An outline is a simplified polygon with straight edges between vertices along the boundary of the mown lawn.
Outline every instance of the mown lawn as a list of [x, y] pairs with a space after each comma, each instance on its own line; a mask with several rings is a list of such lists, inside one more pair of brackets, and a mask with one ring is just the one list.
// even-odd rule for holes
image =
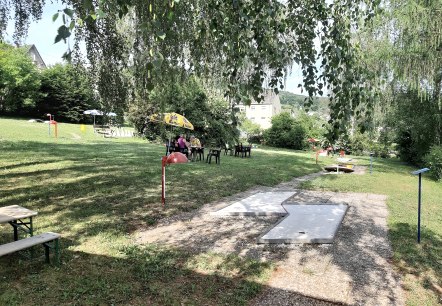
[[[165, 208], [161, 206], [161, 158], [165, 148], [139, 139], [107, 139], [94, 135], [90, 125], [84, 133], [78, 125], [59, 124], [59, 139], [48, 136], [47, 125], [12, 119], [0, 119], [0, 206], [17, 204], [39, 212], [34, 223], [37, 233], [52, 231], [62, 233], [62, 265], [58, 267], [44, 264], [42, 258], [28, 259], [23, 255], [0, 257], [0, 305], [99, 305], [103, 304], [162, 305], [219, 305], [242, 305], [258, 294], [272, 269], [272, 264], [239, 257], [233, 254], [190, 254], [184, 250], [168, 249], [154, 245], [140, 246], [134, 245], [131, 234], [141, 225], [152, 225], [163, 217], [195, 209], [214, 200], [246, 190], [257, 185], [271, 186], [283, 181], [320, 170], [311, 153], [269, 149], [253, 150], [251, 160], [222, 155], [220, 165], [195, 162], [169, 166], [167, 170], [167, 204]], [[12, 240], [12, 229], [8, 225], [0, 227], [0, 244]]]
[[[421, 243], [417, 244], [417, 198], [418, 178], [410, 173], [417, 169], [409, 166], [396, 159], [386, 159], [374, 158], [373, 172], [370, 176], [368, 169], [366, 175], [362, 176], [334, 175], [323, 176], [303, 184], [303, 188], [350, 192], [363, 192], [388, 195], [389, 217], [388, 221], [390, 238], [392, 242], [394, 253], [393, 263], [403, 276], [404, 288], [407, 295], [407, 305], [437, 305], [442, 301], [433, 285], [442, 287], [442, 184], [429, 179], [424, 175], [423, 184], [421, 224]], [[355, 157], [361, 165], [369, 166], [369, 157]]]

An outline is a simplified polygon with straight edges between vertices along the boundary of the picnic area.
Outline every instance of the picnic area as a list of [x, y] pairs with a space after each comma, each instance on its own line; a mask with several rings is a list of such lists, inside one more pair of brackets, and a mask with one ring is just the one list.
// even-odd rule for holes
[[[213, 305], [273, 304], [285, 296], [304, 303], [371, 303], [392, 301], [397, 304], [434, 305], [439, 297], [433, 286], [441, 276], [441, 232], [438, 202], [442, 194], [437, 182], [424, 178], [423, 190], [424, 198], [422, 244], [416, 244], [416, 178], [410, 175], [413, 168], [393, 159], [374, 159], [373, 173], [336, 175], [320, 174], [331, 157], [323, 157], [315, 164], [315, 152], [280, 149], [265, 147], [253, 149], [250, 159], [223, 154], [221, 164], [198, 162], [167, 165], [167, 201], [164, 208], [161, 203], [161, 158], [165, 150], [164, 144], [153, 144], [139, 138], [105, 138], [95, 135], [91, 125], [83, 134], [77, 124], [60, 124], [58, 139], [47, 137], [46, 125], [19, 120], [1, 118], [0, 123], [0, 144], [2, 155], [0, 162], [0, 207], [18, 205], [38, 213], [33, 219], [34, 235], [51, 232], [60, 233], [60, 264], [45, 264], [43, 248], [35, 248], [33, 256], [27, 251], [1, 257], [0, 303], [11, 305], [39, 304], [42, 300], [47, 305], [81, 304], [162, 305], [186, 304]], [[292, 202], [348, 203], [350, 207], [333, 246], [323, 249], [312, 246], [280, 245], [258, 245], [257, 240], [267, 228], [279, 220], [278, 216], [220, 217], [209, 214], [242, 199], [264, 192], [281, 192], [293, 191]], [[0, 245], [14, 240], [12, 226], [0, 225]], [[358, 165], [367, 169], [370, 161], [368, 157], [358, 157]], [[306, 284], [316, 284], [320, 287], [295, 287], [294, 277]], [[388, 275], [388, 281], [371, 277], [369, 272]], [[296, 267], [296, 274], [285, 276], [284, 267]], [[345, 278], [345, 283], [332, 281], [338, 275]], [[387, 287], [377, 287], [378, 282], [391, 285], [391, 292]], [[336, 292], [326, 284], [336, 284], [340, 289]], [[349, 262], [354, 254], [360, 254], [356, 261]], [[349, 263], [353, 268], [343, 269]]]

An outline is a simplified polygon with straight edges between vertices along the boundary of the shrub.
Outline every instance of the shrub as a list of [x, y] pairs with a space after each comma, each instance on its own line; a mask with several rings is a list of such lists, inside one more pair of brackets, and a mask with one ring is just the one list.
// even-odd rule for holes
[[259, 144], [263, 143], [264, 140], [263, 135], [264, 134], [259, 134], [255, 135], [248, 135], [247, 140], [248, 143], [255, 144]]
[[369, 152], [371, 149], [370, 145], [370, 140], [367, 134], [357, 133], [356, 133], [350, 138], [349, 148], [353, 155], [362, 155], [365, 153]]
[[370, 146], [370, 152], [374, 154], [375, 158], [376, 157], [386, 158], [389, 157], [389, 151], [390, 151], [388, 146], [384, 144], [378, 143], [373, 142]]
[[307, 138], [307, 134], [305, 128], [298, 122], [287, 113], [282, 113], [277, 115], [272, 118], [272, 126], [264, 132], [263, 136], [266, 144], [272, 146], [279, 147], [296, 149], [300, 150], [305, 148], [307, 144], [306, 140]]
[[432, 146], [428, 154], [424, 156], [424, 164], [432, 170], [429, 172], [432, 177], [439, 181], [442, 179], [442, 146]]

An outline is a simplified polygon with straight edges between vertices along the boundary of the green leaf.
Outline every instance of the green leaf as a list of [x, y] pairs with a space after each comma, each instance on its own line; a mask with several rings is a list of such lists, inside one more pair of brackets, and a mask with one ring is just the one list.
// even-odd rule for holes
[[156, 68], [160, 68], [162, 64], [163, 60], [156, 58], [158, 59], [153, 60], [152, 64], [153, 62], [153, 64]]
[[97, 18], [98, 17], [94, 14], [92, 14], [90, 15], [93, 20], [96, 20]]
[[68, 62], [71, 62], [72, 58], [72, 51], [66, 51], [62, 56], [62, 58]]
[[71, 18], [73, 18], [74, 11], [68, 8], [66, 8], [62, 11]]
[[65, 41], [71, 34], [71, 33], [68, 28], [64, 25], [63, 25], [58, 28], [58, 33], [55, 39], [55, 42], [53, 43], [56, 43], [60, 41], [62, 38]]
[[59, 13], [57, 13], [52, 16], [52, 20], [54, 23], [57, 19], [59, 15]]
[[146, 65], [146, 67], [148, 70], [152, 70], [154, 67], [153, 63], [152, 62], [148, 62]]
[[93, 10], [94, 8], [92, 1], [93, 0], [83, 0], [83, 5], [85, 9], [88, 9]]
[[75, 26], [75, 22], [73, 19], [70, 23], [69, 28], [71, 30], [73, 30]]
[[163, 32], [161, 31], [157, 33], [157, 36], [162, 40], [164, 40], [166, 36], [167, 35]]
[[154, 89], [154, 85], [153, 84], [149, 82], [148, 84], [147, 82], [146, 88], [150, 91]]
[[96, 13], [99, 19], [100, 18], [104, 18], [107, 16], [107, 12], [106, 14], [103, 10], [100, 9], [97, 9]]
[[55, 44], [62, 40], [62, 36], [58, 34], [59, 35], [56, 35], [54, 43]]

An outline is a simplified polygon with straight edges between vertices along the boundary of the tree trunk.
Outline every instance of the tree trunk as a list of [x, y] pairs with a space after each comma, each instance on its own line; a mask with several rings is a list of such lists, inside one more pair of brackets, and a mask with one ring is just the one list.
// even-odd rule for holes
[[435, 115], [436, 117], [436, 127], [435, 144], [437, 145], [441, 145], [442, 123], [442, 103], [440, 95], [441, 95], [442, 69], [438, 67], [434, 81], [433, 103], [435, 104], [435, 108], [437, 111]]

